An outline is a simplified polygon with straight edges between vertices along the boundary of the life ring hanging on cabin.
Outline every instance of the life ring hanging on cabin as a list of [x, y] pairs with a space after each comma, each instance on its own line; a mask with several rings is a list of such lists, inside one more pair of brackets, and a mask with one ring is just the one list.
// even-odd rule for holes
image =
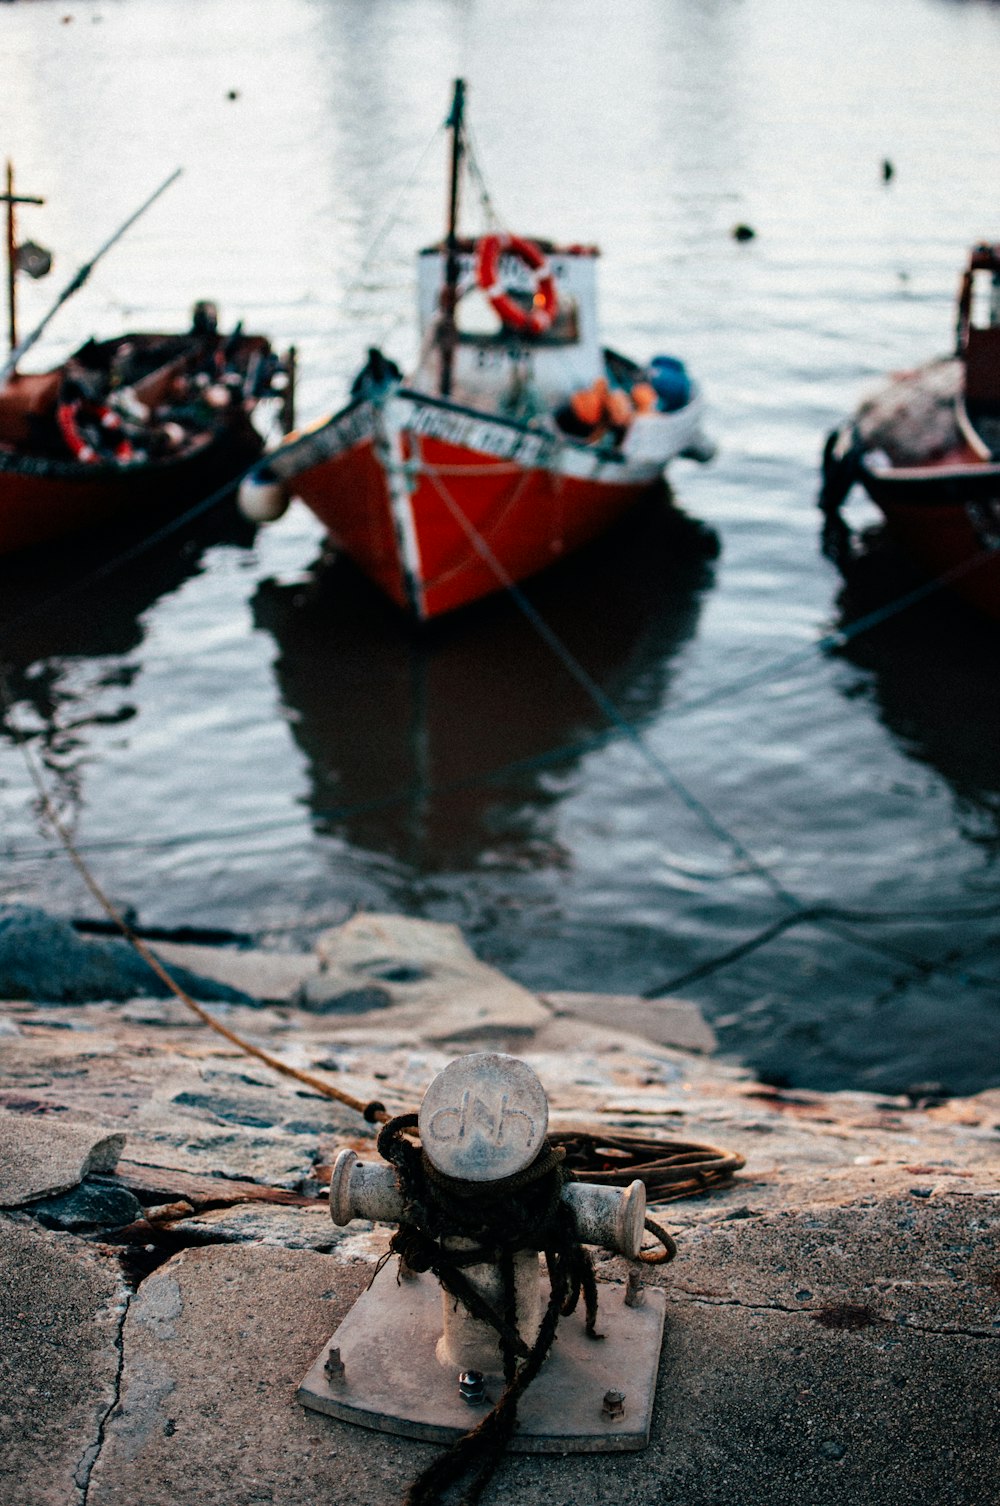
[[[86, 464], [91, 464], [109, 460], [126, 461], [134, 458], [134, 447], [121, 432], [122, 419], [118, 413], [104, 405], [78, 398], [58, 404], [56, 417], [62, 437], [76, 460]], [[84, 428], [101, 436], [98, 443], [87, 437]]]
[[[559, 308], [559, 300], [554, 278], [545, 255], [535, 243], [513, 235], [494, 233], [483, 237], [478, 241], [476, 271], [477, 283], [489, 300], [505, 327], [513, 331], [533, 335], [543, 334], [551, 328]], [[502, 254], [514, 255], [532, 272], [532, 305], [526, 309], [499, 282], [499, 266]]]

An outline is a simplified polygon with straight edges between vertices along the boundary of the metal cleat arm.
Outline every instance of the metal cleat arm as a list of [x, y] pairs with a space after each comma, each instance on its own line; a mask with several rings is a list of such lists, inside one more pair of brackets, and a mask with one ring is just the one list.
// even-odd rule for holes
[[[585, 1182], [570, 1182], [563, 1187], [562, 1198], [573, 1211], [581, 1240], [635, 1259], [638, 1255], [643, 1234], [646, 1206], [645, 1185], [637, 1179], [624, 1189], [601, 1186]], [[330, 1210], [333, 1223], [344, 1227], [356, 1218], [398, 1224], [405, 1212], [393, 1169], [386, 1164], [362, 1162], [353, 1150], [343, 1149], [336, 1158], [330, 1183]]]

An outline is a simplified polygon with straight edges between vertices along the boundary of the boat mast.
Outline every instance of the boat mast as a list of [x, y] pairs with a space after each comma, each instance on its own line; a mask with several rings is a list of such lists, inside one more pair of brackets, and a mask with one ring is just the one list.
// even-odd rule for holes
[[[7, 361], [0, 371], [0, 385], [7, 381], [15, 371], [18, 362], [39, 339], [54, 316], [68, 299], [84, 285], [96, 264], [182, 173], [182, 169], [178, 167], [104, 243], [87, 263], [82, 266], [59, 296], [37, 327], [13, 347]], [[11, 195], [0, 194], [0, 203], [14, 197], [14, 202], [43, 202], [39, 200], [18, 199]]]
[[456, 342], [456, 320], [457, 290], [460, 266], [457, 230], [462, 159], [464, 152], [463, 128], [465, 96], [465, 81], [459, 78], [455, 83], [451, 112], [446, 123], [452, 134], [445, 275], [441, 299], [441, 325], [439, 339], [441, 351], [440, 395], [447, 397], [451, 394], [453, 361]]
[[[14, 175], [12, 162], [8, 159], [6, 166], [6, 191], [0, 194], [0, 202], [7, 205], [6, 230], [7, 293], [8, 311], [8, 335], [9, 349], [13, 353], [17, 345], [16, 291], [17, 257], [15, 204], [44, 205], [44, 199], [32, 196], [19, 196], [14, 194]], [[14, 375], [13, 367], [9, 374]]]

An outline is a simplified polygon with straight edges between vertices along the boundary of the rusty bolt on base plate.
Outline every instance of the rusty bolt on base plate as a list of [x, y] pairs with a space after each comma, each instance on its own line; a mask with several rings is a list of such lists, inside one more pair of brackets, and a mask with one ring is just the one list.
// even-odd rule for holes
[[474, 1370], [469, 1370], [459, 1373], [459, 1394], [468, 1405], [480, 1405], [485, 1403], [485, 1377], [481, 1372]]
[[634, 1308], [641, 1307], [645, 1300], [642, 1275], [639, 1271], [632, 1269], [628, 1272], [626, 1291], [624, 1298], [624, 1302], [627, 1307]]
[[327, 1356], [324, 1366], [324, 1370], [328, 1379], [331, 1383], [344, 1380], [345, 1374], [345, 1367], [338, 1347], [331, 1347]]
[[624, 1416], [625, 1408], [625, 1394], [619, 1391], [609, 1390], [604, 1395], [602, 1407], [602, 1415], [609, 1420], [616, 1420]]

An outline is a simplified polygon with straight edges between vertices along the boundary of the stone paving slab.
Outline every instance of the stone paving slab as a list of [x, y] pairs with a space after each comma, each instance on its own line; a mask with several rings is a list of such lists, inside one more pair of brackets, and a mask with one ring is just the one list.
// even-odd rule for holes
[[696, 1004], [688, 1001], [670, 998], [649, 1000], [637, 996], [565, 991], [548, 991], [539, 996], [558, 1016], [568, 1016], [606, 1027], [612, 1021], [627, 1032], [665, 1046], [701, 1053], [712, 1053], [717, 1047], [716, 1035]]
[[125, 1361], [120, 1408], [109, 1424], [101, 1456], [92, 1476], [88, 1506], [249, 1506], [314, 1506], [323, 1501], [371, 1506], [401, 1498], [408, 1465], [396, 1441], [332, 1424], [301, 1409], [294, 1392], [317, 1352], [371, 1276], [366, 1262], [337, 1267], [323, 1254], [256, 1247], [221, 1246], [185, 1252], [146, 1280], [134, 1302], [124, 1334]]
[[108, 1129], [101, 1131], [84, 1125], [61, 1123], [51, 1117], [33, 1118], [0, 1111], [0, 1207], [10, 1208], [70, 1190], [89, 1173], [108, 1173], [114, 1170], [125, 1143], [125, 1134]]
[[[700, 1300], [799, 1311], [821, 1322], [838, 1322], [833, 1306], [847, 1304], [858, 1311], [839, 1315], [842, 1321], [863, 1326], [904, 1325], [930, 1332], [960, 1332], [1000, 1341], [1000, 1197], [952, 1194], [940, 1189], [935, 1195], [860, 1199], [847, 1206], [821, 1210], [799, 1208], [693, 1230], [684, 1243], [684, 1259], [677, 1266], [670, 1285], [677, 1296], [692, 1295]], [[913, 1185], [920, 1194], [926, 1192], [926, 1179]]]
[[306, 1249], [329, 1253], [335, 1245], [352, 1238], [367, 1225], [352, 1225], [350, 1231], [332, 1224], [327, 1200], [311, 1208], [290, 1208], [258, 1203], [215, 1209], [177, 1222], [172, 1225], [174, 1232], [195, 1246], [198, 1242], [246, 1244], [281, 1247], [294, 1250]]
[[226, 985], [242, 994], [270, 1003], [293, 1003], [298, 1000], [307, 981], [319, 974], [319, 961], [314, 952], [283, 953], [196, 944], [156, 941], [150, 947], [169, 969], [179, 968]]
[[120, 1331], [129, 1293], [114, 1259], [72, 1236], [48, 1233], [33, 1224], [0, 1217], [0, 1500], [12, 1506], [74, 1506], [85, 1498], [90, 1469], [98, 1453], [107, 1416], [115, 1401], [120, 1360]]
[[322, 973], [304, 989], [306, 1006], [320, 1012], [344, 1009], [347, 1014], [378, 1012], [377, 1029], [414, 1034], [431, 1041], [479, 1040], [489, 1035], [526, 1036], [550, 1019], [550, 1013], [534, 994], [476, 958], [457, 927], [397, 915], [363, 913], [321, 936], [316, 946]]
[[764, 1309], [701, 1306], [695, 1302], [669, 1310], [651, 1447], [627, 1461], [578, 1456], [552, 1462], [511, 1456], [484, 1499], [485, 1505], [636, 1506], [681, 1502], [688, 1506], [949, 1506], [988, 1506], [995, 1498], [1000, 1416], [990, 1395], [997, 1383], [1000, 1345], [992, 1341], [897, 1333], [827, 1331], [803, 1317]]
[[[876, 1500], [882, 1506], [985, 1506], [992, 1498], [1000, 1425], [995, 1400], [1000, 1348], [994, 1341], [873, 1327], [859, 1331], [825, 1329], [804, 1315], [733, 1303], [723, 1307], [691, 1298], [670, 1307], [650, 1448], [640, 1455], [505, 1460], [483, 1499], [486, 1506], [561, 1503], [571, 1506], [646, 1506], [653, 1501], [683, 1500], [698, 1506], [744, 1506], [748, 1499], [771, 1506], [839, 1506]], [[120, 1408], [110, 1417], [87, 1506], [253, 1506], [270, 1501], [286, 1506], [387, 1506], [401, 1499], [409, 1479], [435, 1455], [433, 1449], [304, 1412], [293, 1399], [297, 1382], [369, 1276], [366, 1262], [339, 1268], [324, 1255], [250, 1247], [220, 1247], [183, 1253], [148, 1279], [131, 1306], [124, 1334], [124, 1370]]]

